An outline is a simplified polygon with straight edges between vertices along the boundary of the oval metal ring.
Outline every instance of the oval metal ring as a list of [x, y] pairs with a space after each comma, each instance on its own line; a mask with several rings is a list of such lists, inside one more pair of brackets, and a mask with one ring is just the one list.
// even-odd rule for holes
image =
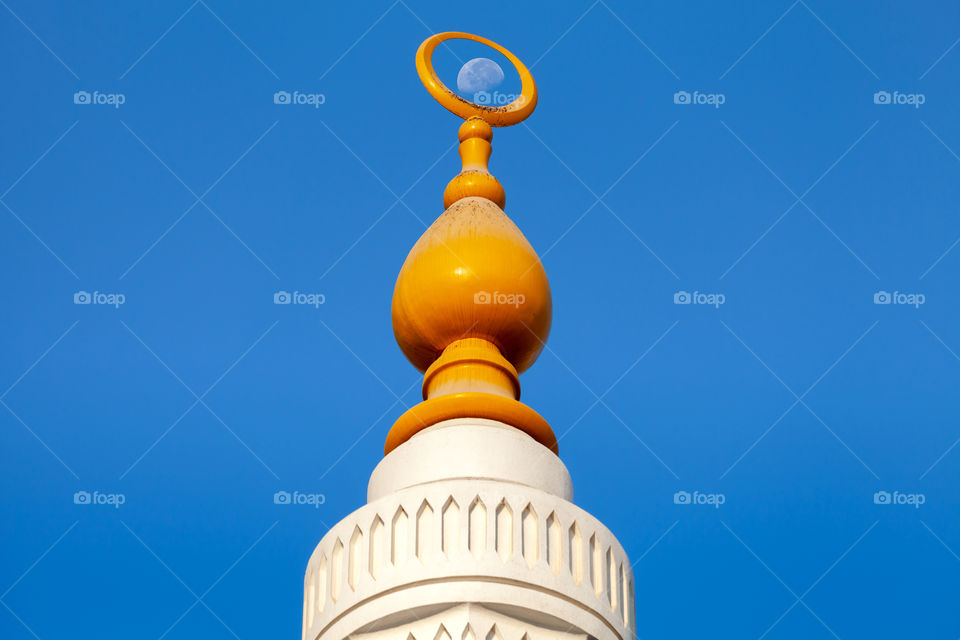
[[[424, 41], [419, 48], [416, 55], [416, 67], [421, 80], [428, 91], [441, 105], [461, 118], [479, 117], [492, 126], [503, 127], [517, 124], [525, 119], [534, 111], [537, 101], [537, 89], [532, 75], [525, 65], [512, 53], [498, 44], [483, 37], [463, 32], [446, 32], [432, 36]], [[432, 65], [432, 56], [437, 45], [449, 39], [461, 39], [473, 41], [489, 46], [502, 54], [513, 64], [520, 76], [521, 82], [521, 95], [507, 106], [493, 107], [475, 104], [459, 96], [452, 91], [439, 79]]]

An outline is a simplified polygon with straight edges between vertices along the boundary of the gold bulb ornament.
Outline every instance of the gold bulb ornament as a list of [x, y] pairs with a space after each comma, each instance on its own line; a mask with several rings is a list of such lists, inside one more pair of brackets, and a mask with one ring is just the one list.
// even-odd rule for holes
[[[423, 401], [405, 412], [393, 425], [384, 444], [386, 454], [432, 424], [455, 418], [484, 418], [500, 421], [521, 430], [556, 453], [558, 441], [548, 423], [538, 413], [520, 401], [519, 375], [536, 361], [550, 332], [552, 309], [549, 282], [538, 256], [514, 222], [504, 213], [505, 197], [502, 185], [488, 170], [493, 127], [516, 125], [531, 114], [537, 103], [537, 90], [531, 73], [516, 56], [495, 42], [469, 33], [451, 32], [434, 35], [423, 42], [416, 55], [416, 70], [429, 93], [443, 106], [465, 120], [459, 131], [462, 171], [447, 184], [443, 199], [445, 210], [414, 245], [402, 267], [395, 286], [392, 305], [393, 328], [399, 346], [411, 363], [424, 373]], [[482, 43], [502, 53], [515, 67], [521, 79], [521, 95], [507, 106], [493, 107], [471, 103], [444, 86], [432, 67], [432, 52], [447, 39], [463, 39]]]

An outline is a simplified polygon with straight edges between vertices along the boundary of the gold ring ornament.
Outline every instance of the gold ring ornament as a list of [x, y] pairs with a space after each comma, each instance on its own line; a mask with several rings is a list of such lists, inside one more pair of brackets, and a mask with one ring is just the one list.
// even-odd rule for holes
[[[511, 52], [497, 43], [483, 37], [463, 32], [445, 32], [433, 36], [424, 41], [419, 48], [416, 55], [416, 68], [421, 80], [428, 91], [441, 105], [456, 115], [466, 120], [474, 117], [482, 119], [488, 124], [495, 127], [511, 126], [519, 123], [531, 115], [537, 105], [537, 89], [532, 75], [525, 65]], [[513, 64], [521, 79], [521, 95], [508, 105], [497, 107], [476, 104], [461, 97], [452, 91], [440, 80], [433, 67], [432, 56], [435, 49], [440, 43], [451, 39], [459, 39], [477, 42], [493, 48], [504, 56]]]

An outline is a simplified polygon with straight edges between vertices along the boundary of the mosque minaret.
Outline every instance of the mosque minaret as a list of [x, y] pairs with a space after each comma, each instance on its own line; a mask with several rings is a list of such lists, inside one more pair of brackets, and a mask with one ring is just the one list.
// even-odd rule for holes
[[[548, 279], [539, 258], [516, 225], [505, 213], [505, 190], [486, 168], [491, 152], [492, 128], [517, 124], [533, 112], [538, 98], [531, 72], [512, 53], [492, 41], [466, 33], [442, 33], [425, 40], [416, 54], [416, 67], [426, 88], [443, 106], [465, 120], [458, 133], [463, 170], [448, 185], [442, 198], [446, 209], [414, 245], [399, 273], [392, 303], [393, 330], [402, 352], [424, 374], [423, 401], [399, 417], [386, 437], [385, 455], [370, 475], [366, 503], [327, 532], [310, 557], [304, 580], [303, 640], [522, 640], [571, 639], [634, 640], [634, 577], [623, 547], [601, 522], [573, 503], [573, 486], [550, 425], [535, 410], [520, 402], [519, 374], [534, 364], [550, 332], [552, 305]], [[448, 39], [467, 39], [488, 45], [507, 57], [521, 75], [522, 95], [504, 108], [476, 105], [457, 96], [439, 80], [430, 61], [435, 46]]]

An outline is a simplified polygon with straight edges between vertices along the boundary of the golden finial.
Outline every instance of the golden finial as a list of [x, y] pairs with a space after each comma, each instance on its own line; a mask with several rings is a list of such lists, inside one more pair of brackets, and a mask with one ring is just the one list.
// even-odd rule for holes
[[[548, 423], [534, 410], [520, 402], [519, 374], [532, 365], [542, 350], [549, 333], [552, 311], [551, 295], [545, 271], [529, 242], [504, 212], [504, 189], [486, 168], [491, 152], [492, 126], [507, 126], [519, 123], [533, 112], [538, 97], [531, 73], [512, 53], [492, 41], [468, 33], [450, 32], [429, 37], [417, 51], [416, 66], [421, 79], [431, 95], [450, 111], [466, 120], [459, 131], [462, 172], [449, 183], [444, 194], [445, 212], [427, 229], [410, 252], [397, 278], [392, 305], [393, 331], [404, 354], [424, 374], [423, 401], [403, 414], [391, 428], [384, 448], [387, 453], [423, 429], [444, 420], [463, 417], [492, 419], [514, 426], [556, 452], [558, 443]], [[437, 45], [448, 39], [468, 39], [495, 48], [515, 65], [521, 79], [521, 95], [510, 104], [499, 108], [475, 104], [456, 95], [439, 80], [430, 60]]]

